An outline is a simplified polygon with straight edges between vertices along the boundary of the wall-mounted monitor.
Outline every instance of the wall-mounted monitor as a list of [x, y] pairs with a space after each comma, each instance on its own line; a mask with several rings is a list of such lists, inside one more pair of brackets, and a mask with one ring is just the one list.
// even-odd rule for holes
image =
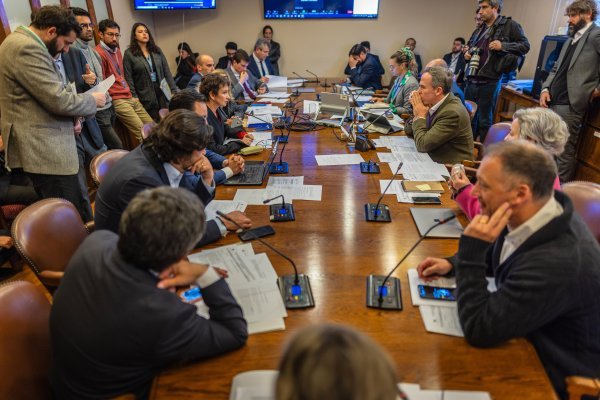
[[137, 10], [191, 10], [212, 9], [216, 9], [216, 0], [134, 0], [134, 9]]
[[379, 5], [379, 0], [264, 0], [264, 15], [266, 19], [374, 19], [378, 17]]

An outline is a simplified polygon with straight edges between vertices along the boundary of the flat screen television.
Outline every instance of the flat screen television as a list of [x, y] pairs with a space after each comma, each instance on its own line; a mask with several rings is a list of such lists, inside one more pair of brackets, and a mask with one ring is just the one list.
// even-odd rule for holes
[[379, 0], [264, 0], [264, 15], [265, 19], [374, 19], [378, 17], [379, 5]]
[[216, 9], [216, 0], [134, 0], [134, 9], [137, 10], [190, 10], [194, 9], [198, 10], [203, 9]]

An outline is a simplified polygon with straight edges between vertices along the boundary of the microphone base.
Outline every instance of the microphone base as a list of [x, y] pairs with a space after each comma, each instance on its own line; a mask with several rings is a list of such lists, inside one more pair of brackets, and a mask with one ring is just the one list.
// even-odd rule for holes
[[298, 274], [298, 283], [295, 282], [295, 274], [278, 277], [278, 284], [286, 309], [299, 309], [313, 307], [315, 306], [314, 299], [308, 276], [302, 274]]
[[325, 83], [321, 84], [320, 86], [324, 88], [328, 88], [332, 86], [332, 85]]
[[270, 205], [270, 222], [276, 222], [295, 221], [295, 214], [294, 210], [293, 205], [289, 203], [281, 204]]
[[289, 167], [287, 162], [281, 162], [279, 163], [274, 163], [270, 166], [269, 173], [272, 174], [288, 174], [289, 172]]
[[379, 275], [369, 275], [367, 278], [366, 303], [367, 307], [388, 310], [395, 310], [399, 311], [402, 310], [402, 304], [400, 284], [400, 279], [393, 277], [389, 277], [383, 290], [382, 303], [379, 302], [382, 282], [385, 280], [385, 276]]
[[279, 143], [288, 143], [288, 136], [284, 135], [277, 135], [273, 137], [273, 140], [279, 140]]
[[362, 162], [361, 161], [360, 166], [361, 173], [366, 174], [380, 174], [380, 167], [379, 165], [375, 163]]
[[377, 204], [375, 203], [369, 203], [365, 205], [365, 213], [366, 221], [371, 222], [391, 222], [391, 217], [388, 205], [380, 204], [378, 208], [376, 208]]

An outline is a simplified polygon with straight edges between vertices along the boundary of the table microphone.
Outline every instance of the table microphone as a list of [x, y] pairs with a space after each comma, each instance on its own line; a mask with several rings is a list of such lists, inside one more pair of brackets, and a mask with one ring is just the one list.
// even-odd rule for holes
[[286, 140], [283, 143], [283, 147], [280, 153], [280, 157], [279, 162], [275, 163], [275, 162], [271, 164], [269, 172], [272, 174], [285, 174], [289, 173], [289, 165], [287, 162], [283, 162], [282, 158], [288, 142], [292, 127], [296, 121], [299, 109], [295, 109], [294, 115], [288, 127], [288, 132], [286, 136]]
[[365, 204], [365, 212], [366, 220], [370, 222], [391, 222], [391, 217], [388, 206], [384, 204], [380, 204], [384, 196], [396, 177], [398, 176], [403, 165], [403, 162], [400, 162], [398, 167], [387, 186], [379, 198], [377, 204], [369, 203]]
[[314, 76], [316, 79], [316, 84], [319, 84], [320, 82], [319, 77], [314, 73], [307, 69], [305, 71], [310, 74]]
[[308, 80], [295, 72], [292, 72], [292, 74], [303, 80], [303, 86], [304, 84], [304, 83], [308, 82]]
[[270, 205], [270, 220], [274, 222], [293, 221], [295, 220], [295, 215], [293, 205], [290, 203], [285, 203], [285, 199], [283, 194], [282, 194], [273, 198], [263, 201], [263, 204], [267, 204], [274, 200], [278, 198], [282, 199], [281, 205], [273, 204], [275, 205]]
[[299, 274], [297, 267], [293, 260], [260, 238], [253, 232], [244, 228], [235, 221], [220, 211], [215, 212], [222, 218], [232, 223], [244, 232], [249, 232], [251, 240], [256, 240], [267, 247], [286, 260], [291, 264], [294, 270], [294, 274], [282, 276], [278, 277], [278, 283], [283, 300], [286, 308], [303, 308], [314, 307], [314, 300], [308, 276], [303, 274]]
[[[247, 112], [243, 113], [247, 116], [251, 116], [267, 125], [263, 127], [261, 124], [255, 124], [259, 126], [257, 127], [251, 127], [257, 130], [265, 130], [272, 129], [273, 125], [273, 122], [271, 121], [266, 120], [255, 115], [254, 110], [253, 110], [249, 113]], [[250, 125], [247, 126], [250, 127]]]
[[[382, 309], [393, 309], [402, 310], [402, 304], [400, 294], [400, 279], [391, 277], [395, 271], [433, 229], [450, 221], [457, 217], [454, 213], [453, 215], [441, 220], [435, 219], [436, 223], [427, 230], [396, 265], [385, 277], [381, 276], [371, 275], [367, 278], [367, 306]], [[386, 286], [390, 278], [391, 284]], [[384, 296], [388, 300], [384, 304]]]

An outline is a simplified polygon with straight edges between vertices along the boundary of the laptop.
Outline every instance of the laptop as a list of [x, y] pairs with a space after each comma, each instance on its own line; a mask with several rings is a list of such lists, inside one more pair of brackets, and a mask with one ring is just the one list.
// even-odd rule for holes
[[276, 157], [279, 141], [278, 139], [274, 141], [272, 152], [267, 163], [260, 161], [246, 161], [245, 164], [244, 172], [233, 176], [225, 181], [223, 185], [230, 186], [234, 185], [239, 186], [253, 186], [262, 185], [269, 172], [270, 168]]
[[397, 121], [395, 115], [393, 120], [389, 120], [386, 116], [381, 116], [381, 112], [371, 112], [364, 110], [362, 112], [366, 119], [366, 120], [362, 128], [366, 127], [368, 131], [373, 131], [385, 135], [393, 133], [404, 130], [404, 126], [402, 122]]
[[321, 103], [320, 107], [319, 112], [334, 114], [340, 114], [344, 112], [349, 106], [350, 97], [346, 94], [341, 94], [324, 92], [320, 94]]
[[342, 118], [332, 119], [334, 118], [327, 119], [323, 119], [315, 120], [314, 123], [318, 125], [330, 127], [337, 128], [341, 127], [344, 122], [345, 121], [348, 114], [348, 108], [346, 108], [343, 113], [341, 117]]

